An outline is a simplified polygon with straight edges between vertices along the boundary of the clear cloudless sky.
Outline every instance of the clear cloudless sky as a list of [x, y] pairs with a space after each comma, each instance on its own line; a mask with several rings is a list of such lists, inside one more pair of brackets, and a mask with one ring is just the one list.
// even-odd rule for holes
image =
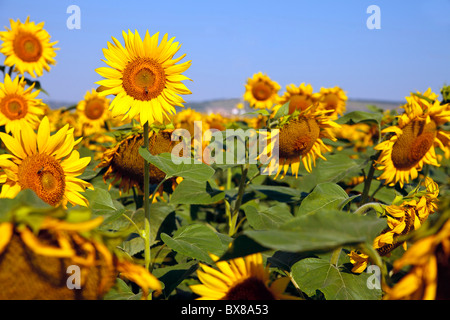
[[[24, 21], [28, 15], [35, 22], [45, 21], [45, 29], [50, 33], [52, 41], [58, 41], [57, 63], [39, 79], [51, 98], [41, 94], [40, 98], [61, 101], [79, 101], [101, 78], [94, 70], [104, 65], [102, 49], [113, 36], [123, 43], [122, 30], [138, 30], [142, 37], [147, 29], [152, 34], [158, 31], [174, 36], [182, 45], [178, 54], [187, 53], [185, 60], [192, 60], [192, 66], [184, 73], [194, 81], [184, 81], [193, 94], [184, 97], [187, 102], [204, 100], [242, 97], [246, 80], [260, 70], [279, 83], [283, 91], [288, 84], [310, 83], [316, 92], [322, 87], [341, 86], [351, 99], [367, 99], [401, 101], [412, 91], [425, 91], [429, 86], [437, 93], [443, 85], [450, 84], [450, 0], [394, 0], [333, 0], [323, 1], [281, 0], [277, 1], [255, 0], [136, 1], [38, 0], [0, 0], [0, 29], [5, 30], [11, 19]], [[369, 5], [378, 5], [381, 11], [381, 30], [369, 30], [365, 24], [370, 15], [367, 11]], [[68, 30], [66, 23], [71, 14], [66, 12], [69, 5], [78, 5], [81, 11], [81, 29]], [[4, 58], [0, 56], [0, 65]]]

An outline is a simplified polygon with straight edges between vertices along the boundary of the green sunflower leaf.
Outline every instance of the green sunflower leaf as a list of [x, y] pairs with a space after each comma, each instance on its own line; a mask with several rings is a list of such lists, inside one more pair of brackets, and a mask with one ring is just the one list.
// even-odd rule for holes
[[222, 242], [217, 234], [210, 228], [204, 225], [198, 224], [193, 224], [182, 227], [176, 231], [172, 237], [164, 233], [161, 234], [161, 238], [164, 243], [173, 250], [183, 255], [200, 260], [201, 261], [209, 263], [213, 263], [213, 262], [208, 253], [212, 253], [219, 256], [223, 253], [223, 247]]
[[328, 251], [340, 246], [347, 245], [353, 245], [361, 243], [372, 243], [374, 238], [385, 228], [387, 224], [385, 219], [381, 219], [376, 216], [367, 214], [368, 215], [362, 216], [337, 210], [323, 209], [312, 214], [297, 216], [285, 222], [284, 224], [277, 228], [265, 230], [247, 230], [242, 233], [267, 248], [292, 252], [323, 251]]
[[221, 200], [225, 197], [225, 192], [213, 188], [209, 182], [202, 182], [187, 180], [183, 180], [176, 188], [173, 193], [170, 199], [170, 203], [175, 204], [210, 204], [215, 203]]
[[345, 202], [348, 198], [347, 193], [339, 185], [332, 183], [323, 183], [316, 186], [312, 192], [304, 199], [303, 199], [298, 211], [297, 211], [296, 215], [303, 215], [312, 214], [318, 211], [326, 209], [340, 209]]
[[292, 188], [283, 186], [263, 185], [254, 185], [250, 185], [250, 189], [254, 190], [261, 193], [265, 195], [269, 198], [276, 200], [280, 202], [292, 202], [299, 201], [301, 197], [301, 193], [299, 190]]
[[280, 226], [293, 217], [291, 214], [287, 205], [282, 203], [275, 204], [276, 205], [263, 210], [258, 210], [255, 206], [249, 205], [244, 208], [245, 215], [251, 227], [257, 230], [272, 229]]
[[292, 266], [291, 273], [294, 280], [302, 291], [309, 296], [316, 294], [316, 290], [320, 290], [324, 295], [327, 300], [379, 300], [381, 297], [381, 290], [374, 287], [368, 284], [371, 279], [372, 274], [368, 273], [354, 274], [344, 265], [337, 266], [325, 260], [314, 258], [307, 258], [297, 262]]
[[381, 123], [381, 118], [382, 120], [383, 114], [381, 113], [373, 113], [362, 111], [354, 111], [346, 114], [335, 121], [336, 123], [341, 124], [352, 124], [361, 122], [365, 121], [366, 122], [372, 121], [371, 122]]
[[331, 155], [325, 155], [327, 160], [318, 159], [315, 166], [310, 174], [301, 166], [298, 179], [294, 180], [292, 183], [299, 191], [310, 192], [318, 185], [326, 182], [337, 183], [358, 175], [360, 174], [362, 168], [366, 167], [366, 163], [364, 159], [352, 159], [344, 154], [335, 154]]
[[213, 168], [203, 163], [195, 163], [192, 158], [186, 158], [176, 157], [176, 161], [186, 161], [187, 163], [182, 162], [178, 164], [174, 162], [172, 154], [168, 153], [164, 153], [157, 155], [153, 155], [144, 147], [140, 147], [139, 150], [140, 155], [148, 162], [152, 164], [158, 168], [165, 173], [166, 173], [167, 177], [184, 177], [182, 178], [198, 181], [206, 181], [214, 175], [215, 171]]

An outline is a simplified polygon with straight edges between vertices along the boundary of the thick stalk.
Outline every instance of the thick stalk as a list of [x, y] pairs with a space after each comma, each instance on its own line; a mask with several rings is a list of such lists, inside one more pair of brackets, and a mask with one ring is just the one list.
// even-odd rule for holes
[[245, 190], [247, 183], [246, 185], [246, 180], [249, 168], [249, 164], [247, 164], [242, 167], [242, 173], [238, 191], [237, 197], [233, 211], [230, 218], [230, 227], [229, 236], [233, 236], [236, 231], [236, 226], [237, 216], [239, 213], [240, 208]]
[[[145, 228], [145, 232], [146, 242], [144, 254], [145, 260], [145, 265], [148, 270], [151, 258], [150, 253], [150, 233], [149, 235], [150, 229], [150, 188], [149, 173], [150, 165], [148, 161], [144, 161], [144, 200], [143, 198], [144, 206], [144, 214], [146, 221]], [[149, 151], [149, 125], [147, 121], [144, 125], [144, 147]]]
[[379, 151], [376, 155], [372, 157], [371, 166], [364, 182], [364, 187], [361, 199], [360, 205], [362, 205], [368, 202], [369, 200], [369, 194], [371, 183], [374, 177], [375, 169], [375, 162], [379, 157], [381, 153], [381, 151]]
[[249, 168], [249, 164], [245, 164], [243, 168], [240, 182], [239, 186], [238, 193], [234, 209], [233, 216], [239, 213], [240, 205], [241, 207], [242, 200], [244, 193], [246, 185], [246, 181], [247, 175]]

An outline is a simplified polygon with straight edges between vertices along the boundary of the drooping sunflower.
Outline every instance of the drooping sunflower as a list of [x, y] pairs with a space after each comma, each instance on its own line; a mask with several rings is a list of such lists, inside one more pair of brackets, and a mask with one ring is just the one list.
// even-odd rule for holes
[[66, 206], [68, 202], [74, 205], [88, 206], [88, 200], [79, 193], [88, 188], [93, 188], [91, 184], [76, 177], [83, 173], [92, 158], [88, 157], [80, 158], [79, 152], [73, 149], [76, 144], [80, 142], [81, 138], [75, 142], [72, 129], [67, 125], [53, 135], [50, 135], [50, 127], [48, 118], [44, 117], [39, 126], [37, 134], [29, 128], [22, 129], [19, 135], [11, 136], [0, 132], [0, 137], [11, 154], [0, 155], [0, 165], [7, 175], [7, 179], [1, 190], [0, 198], [14, 198], [22, 189], [31, 189], [44, 201], [54, 206], [61, 205]]
[[245, 86], [244, 100], [249, 103], [250, 107], [258, 109], [271, 109], [276, 101], [278, 97], [278, 92], [280, 88], [279, 84], [272, 80], [265, 74], [261, 72], [254, 74], [252, 78], [248, 78], [247, 82]]
[[91, 92], [87, 91], [85, 95], [83, 100], [79, 101], [76, 108], [78, 115], [78, 123], [80, 127], [81, 126], [83, 134], [88, 135], [99, 132], [105, 125], [105, 121], [109, 118], [109, 113], [108, 106], [109, 108], [110, 99], [107, 98], [98, 94], [94, 88]]
[[417, 178], [419, 170], [422, 170], [424, 164], [429, 164], [435, 166], [439, 166], [435, 151], [435, 145], [445, 151], [450, 147], [444, 144], [441, 138], [444, 137], [450, 138], [450, 134], [439, 127], [450, 120], [450, 110], [448, 110], [446, 105], [442, 105], [435, 99], [433, 103], [426, 99], [419, 99], [413, 98], [408, 100], [408, 103], [404, 106], [405, 112], [398, 119], [398, 125], [389, 127], [383, 130], [382, 133], [392, 133], [392, 136], [387, 140], [377, 145], [374, 149], [382, 151], [377, 161], [377, 170], [384, 170], [378, 179], [385, 180], [385, 184], [394, 185], [398, 182], [401, 187], [412, 179]]
[[333, 88], [321, 88], [318, 95], [319, 105], [319, 109], [332, 110], [334, 111], [328, 115], [333, 119], [337, 119], [340, 114], [341, 117], [345, 113], [346, 107], [346, 102], [348, 99], [344, 91], [339, 87], [337, 86]]
[[45, 112], [41, 100], [36, 98], [40, 91], [38, 90], [32, 92], [34, 84], [26, 89], [25, 88], [25, 82], [23, 78], [19, 79], [18, 75], [13, 81], [9, 75], [10, 74], [6, 74], [3, 83], [0, 83], [0, 126], [4, 125], [7, 133], [11, 132], [17, 136], [23, 127], [29, 127], [32, 129], [36, 129], [40, 121], [39, 116], [42, 116]]
[[[150, 289], [161, 291], [161, 284], [148, 270], [121, 255], [109, 241], [114, 238], [105, 238], [96, 230], [103, 221], [103, 217], [92, 218], [91, 212], [86, 208], [74, 209], [69, 213], [60, 207], [42, 207], [38, 210], [26, 202], [28, 195], [24, 195], [18, 205], [19, 199], [8, 199], [15, 209], [9, 212], [0, 219], [0, 281], [2, 285], [0, 292], [0, 299], [27, 300], [43, 299], [48, 300], [87, 300], [102, 299], [105, 295], [114, 285], [118, 276], [123, 277], [134, 282], [141, 287], [143, 293], [142, 298], [147, 298]], [[70, 289], [69, 284], [80, 286]], [[119, 235], [113, 242], [120, 240]]]
[[[373, 240], [373, 248], [377, 251], [380, 256], [389, 256], [392, 251], [401, 245], [405, 251], [407, 248], [407, 243], [399, 238], [408, 234], [414, 230], [418, 230], [428, 218], [428, 216], [436, 211], [437, 207], [436, 203], [439, 192], [439, 187], [431, 178], [426, 177], [423, 183], [425, 189], [421, 190], [417, 188], [404, 198], [397, 200], [401, 203], [396, 203], [385, 207], [385, 212], [381, 215], [386, 218], [388, 226], [382, 233]], [[356, 273], [361, 273], [366, 269], [369, 258], [366, 254], [353, 251], [349, 254], [351, 263], [354, 265], [352, 271]]]
[[199, 296], [198, 300], [290, 300], [299, 298], [284, 293], [290, 280], [288, 277], [282, 277], [275, 280], [269, 286], [270, 278], [270, 273], [268, 267], [264, 267], [261, 253], [257, 253], [244, 257], [233, 259], [229, 261], [217, 261], [219, 258], [211, 253], [210, 255], [219, 270], [211, 267], [205, 264], [200, 264], [201, 270], [197, 270], [198, 277], [202, 284], [191, 285], [190, 289]]
[[186, 53], [177, 58], [173, 58], [180, 48], [179, 42], [174, 42], [174, 37], [168, 40], [168, 34], [164, 35], [158, 46], [159, 32], [151, 36], [147, 30], [143, 41], [137, 31], [133, 34], [129, 29], [128, 34], [123, 32], [125, 47], [113, 37], [113, 43], [108, 42], [108, 48], [103, 50], [106, 60], [102, 60], [110, 67], [102, 67], [95, 70], [106, 79], [95, 82], [102, 87], [101, 96], [105, 96], [111, 94], [116, 96], [109, 106], [113, 117], [121, 116], [125, 118], [132, 119], [138, 116], [142, 125], [155, 122], [163, 123], [164, 118], [169, 118], [169, 114], [175, 114], [175, 106], [183, 106], [184, 101], [179, 95], [191, 93], [181, 81], [191, 79], [181, 74], [190, 67], [191, 61], [176, 64], [186, 56]]
[[30, 74], [33, 78], [43, 75], [43, 70], [50, 71], [50, 65], [54, 65], [56, 62], [54, 58], [58, 49], [53, 47], [57, 42], [50, 42], [50, 36], [44, 28], [44, 22], [37, 24], [29, 21], [29, 16], [25, 22], [10, 20], [11, 28], [0, 32], [0, 38], [3, 42], [0, 52], [6, 55], [4, 64], [11, 67], [14, 66], [17, 71], [22, 75], [26, 72]]
[[[115, 179], [110, 183], [110, 187], [119, 181], [119, 190], [126, 193], [132, 187], [137, 187], [139, 191], [143, 192], [144, 182], [144, 160], [139, 153], [139, 149], [144, 143], [144, 138], [143, 133], [139, 131], [130, 133], [117, 142], [116, 145], [104, 152], [100, 163], [96, 168], [108, 168], [102, 177], [105, 182], [109, 179]], [[149, 140], [149, 150], [152, 155], [157, 155], [163, 153], [170, 153], [175, 145], [180, 142], [171, 140], [171, 130], [155, 132], [151, 129]], [[149, 179], [151, 184], [159, 184], [165, 178], [166, 174], [151, 163]]]
[[331, 150], [323, 143], [322, 138], [327, 138], [336, 141], [331, 129], [341, 127], [327, 116], [328, 111], [323, 110], [319, 111], [313, 106], [301, 112], [297, 111], [285, 118], [275, 129], [279, 129], [278, 136], [272, 134], [271, 130], [264, 132], [259, 132], [262, 136], [266, 135], [267, 145], [260, 154], [274, 154], [274, 148], [278, 145], [278, 163], [269, 165], [264, 169], [266, 173], [271, 174], [276, 172], [275, 180], [283, 169], [284, 172], [281, 179], [285, 177], [290, 167], [293, 175], [298, 176], [301, 161], [308, 172], [312, 172], [312, 167], [315, 166], [317, 157], [327, 160], [322, 154], [322, 150], [329, 151]]
[[448, 287], [450, 276], [450, 220], [447, 221], [436, 234], [421, 239], [414, 243], [408, 251], [398, 260], [394, 261], [394, 272], [398, 272], [403, 268], [407, 266], [411, 267], [407, 274], [392, 288], [386, 286], [383, 288], [386, 294], [383, 298], [386, 300], [450, 300], [450, 291]]
[[318, 95], [313, 93], [313, 87], [309, 84], [301, 83], [298, 87], [293, 84], [286, 86], [286, 91], [282, 96], [277, 99], [277, 104], [274, 108], [273, 114], [275, 114], [277, 110], [287, 103], [289, 103], [289, 114], [291, 114], [296, 110], [300, 111], [304, 111], [313, 105], [318, 99]]

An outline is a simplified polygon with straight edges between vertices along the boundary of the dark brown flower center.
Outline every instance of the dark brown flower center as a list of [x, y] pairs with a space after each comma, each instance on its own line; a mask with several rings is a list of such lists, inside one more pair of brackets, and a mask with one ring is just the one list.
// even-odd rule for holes
[[[142, 191], [144, 183], [144, 161], [145, 161], [139, 153], [139, 149], [144, 143], [142, 134], [123, 141], [118, 148], [110, 164], [112, 167], [114, 172], [120, 175], [124, 179], [129, 180], [131, 185], [137, 185]], [[149, 140], [149, 150], [151, 154], [155, 155], [163, 153], [169, 153], [178, 142], [171, 141], [171, 133], [167, 132], [160, 132], [157, 134], [153, 134]], [[150, 163], [150, 183], [157, 184], [165, 178], [165, 173]]]
[[306, 155], [312, 148], [319, 137], [320, 133], [320, 128], [316, 120], [312, 119], [300, 118], [301, 119], [292, 120], [279, 130], [279, 157], [288, 159]]
[[432, 146], [437, 132], [436, 123], [432, 120], [427, 124], [423, 121], [414, 121], [410, 123], [403, 128], [403, 132], [395, 143], [392, 150], [392, 159], [394, 166], [398, 169], [408, 170], [416, 166], [419, 162], [425, 156]]
[[251, 277], [247, 279], [230, 288], [223, 300], [276, 300], [273, 294], [261, 280], [255, 277]]

